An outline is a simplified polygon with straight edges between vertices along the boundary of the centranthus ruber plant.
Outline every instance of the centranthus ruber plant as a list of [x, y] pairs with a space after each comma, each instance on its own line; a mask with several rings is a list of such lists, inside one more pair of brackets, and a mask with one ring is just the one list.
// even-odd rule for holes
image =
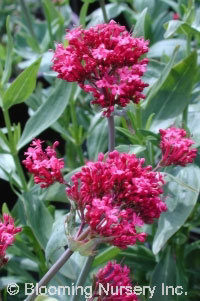
[[[38, 1], [19, 1], [11, 5], [9, 0], [5, 0], [0, 17], [3, 21], [6, 13], [15, 9], [3, 28], [0, 21], [0, 32], [4, 34], [0, 46], [0, 103], [5, 124], [0, 130], [0, 178], [9, 182], [12, 192], [6, 198], [16, 197], [14, 205], [4, 203], [1, 208], [2, 216], [0, 220], [0, 267], [2, 273], [0, 283], [0, 299], [22, 301], [91, 301], [147, 301], [151, 300], [194, 301], [199, 299], [200, 293], [198, 265], [199, 261], [200, 209], [199, 199], [200, 185], [199, 135], [198, 122], [200, 117], [199, 94], [199, 64], [197, 48], [200, 42], [198, 25], [199, 6], [193, 1], [167, 1], [133, 1], [109, 1], [99, 0], [99, 8], [95, 9], [97, 1], [83, 1], [79, 17], [75, 12], [75, 2], [46, 0]], [[18, 110], [10, 110], [14, 105], [23, 106], [22, 101], [26, 103], [24, 116], [30, 115], [28, 121], [21, 124], [12, 123], [10, 114]], [[18, 23], [19, 4], [24, 18]], [[88, 15], [88, 8], [95, 11]], [[148, 292], [143, 287], [152, 287]], [[27, 66], [18, 76], [19, 71]]]

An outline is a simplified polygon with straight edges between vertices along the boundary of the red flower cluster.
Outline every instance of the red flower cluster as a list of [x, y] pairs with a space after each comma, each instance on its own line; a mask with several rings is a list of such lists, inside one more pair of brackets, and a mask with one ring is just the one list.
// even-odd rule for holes
[[123, 267], [115, 262], [108, 262], [104, 268], [100, 269], [96, 277], [96, 282], [94, 291], [93, 296], [90, 301], [94, 300], [103, 301], [119, 301], [123, 300], [130, 301], [137, 301], [138, 299], [134, 292], [134, 288], [130, 279], [130, 271], [127, 266], [123, 266]]
[[160, 129], [161, 141], [160, 145], [162, 152], [162, 159], [160, 165], [164, 166], [173, 165], [171, 164], [184, 166], [189, 163], [192, 163], [193, 161], [196, 157], [197, 153], [197, 149], [191, 149], [192, 144], [196, 143], [192, 140], [193, 139], [187, 138], [187, 133], [184, 129], [176, 128], [171, 127], [165, 130]]
[[28, 171], [34, 175], [34, 182], [37, 184], [42, 183], [40, 184], [41, 188], [44, 188], [49, 186], [52, 184], [57, 181], [61, 183], [63, 183], [63, 177], [61, 173], [61, 170], [64, 166], [64, 161], [63, 159], [59, 159], [55, 156], [57, 156], [55, 149], [58, 145], [59, 143], [57, 140], [53, 145], [53, 147], [48, 146], [43, 152], [42, 148], [42, 141], [38, 139], [36, 139], [32, 141], [31, 147], [29, 147], [27, 152], [24, 154], [28, 157], [26, 159], [22, 161], [25, 166], [28, 170]]
[[11, 246], [15, 239], [15, 234], [18, 234], [16, 233], [21, 232], [21, 228], [19, 227], [15, 227], [13, 218], [7, 214], [3, 214], [3, 221], [0, 221], [0, 267], [7, 263], [8, 259], [8, 258], [4, 257], [6, 256], [6, 249], [9, 247], [7, 246]]
[[76, 202], [81, 216], [85, 222], [89, 224], [93, 235], [99, 235], [105, 237], [111, 238], [112, 244], [124, 249], [129, 245], [135, 244], [137, 239], [140, 241], [145, 241], [146, 233], [137, 233], [136, 227], [141, 226], [145, 223], [152, 223], [155, 218], [159, 218], [160, 214], [166, 210], [166, 206], [161, 199], [163, 179], [161, 174], [152, 171], [152, 166], [142, 167], [145, 159], [139, 159], [133, 154], [131, 155], [114, 151], [108, 154], [107, 160], [102, 153], [100, 154], [97, 162], [89, 162], [82, 168], [81, 172], [76, 173], [72, 178], [73, 185], [67, 189], [67, 195]]
[[108, 24], [101, 24], [89, 29], [83, 29], [79, 27], [68, 32], [66, 38], [70, 44], [65, 48], [62, 44], [58, 44], [53, 59], [53, 70], [58, 72], [58, 77], [69, 82], [78, 82], [81, 88], [87, 92], [92, 92], [94, 97], [93, 104], [97, 104], [105, 109], [104, 115], [109, 116], [114, 109], [114, 105], [119, 105], [124, 108], [131, 100], [137, 103], [145, 96], [141, 93], [148, 84], [144, 83], [141, 78], [145, 71], [148, 60], [146, 58], [141, 60], [140, 57], [148, 51], [148, 42], [141, 38], [135, 38], [128, 32], [124, 26], [120, 26], [113, 20]]

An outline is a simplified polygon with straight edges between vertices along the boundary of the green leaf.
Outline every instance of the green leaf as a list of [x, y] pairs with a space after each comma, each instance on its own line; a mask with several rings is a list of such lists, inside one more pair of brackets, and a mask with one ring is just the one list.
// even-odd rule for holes
[[117, 151], [131, 154], [136, 154], [136, 155], [142, 152], [146, 149], [146, 147], [139, 145], [120, 145], [115, 148]]
[[1, 277], [0, 280], [0, 290], [1, 290], [7, 287], [7, 285], [9, 285], [11, 283], [24, 283], [24, 279], [23, 277], [15, 276], [8, 276], [6, 277]]
[[57, 219], [53, 225], [53, 227], [51, 235], [46, 246], [45, 253], [45, 255], [47, 262], [51, 260], [52, 255], [58, 250], [62, 248], [67, 245], [67, 238], [65, 230], [65, 224], [66, 216], [62, 216]]
[[29, 192], [25, 192], [22, 197], [22, 199], [27, 219], [27, 223], [31, 228], [41, 247], [41, 248], [45, 249], [50, 235], [53, 223], [53, 219], [47, 208], [45, 207], [44, 203], [40, 200], [37, 187], [34, 186]]
[[16, 104], [18, 104], [24, 102], [32, 93], [35, 88], [36, 84], [36, 82], [39, 66], [40, 66], [41, 58], [40, 58], [20, 74], [11, 84], [3, 96], [3, 105], [4, 109], [7, 109]]
[[119, 248], [111, 246], [112, 247], [107, 248], [102, 252], [96, 256], [94, 261], [93, 263], [93, 267], [96, 267], [106, 262], [115, 258], [121, 251]]
[[10, 77], [11, 73], [12, 61], [13, 41], [10, 28], [10, 16], [8, 16], [6, 20], [6, 27], [8, 40], [6, 50], [6, 56], [4, 72], [3, 73], [1, 82], [3, 86], [6, 82], [7, 82]]
[[123, 134], [130, 139], [130, 141], [134, 144], [138, 144], [139, 140], [138, 139], [134, 133], [131, 133], [130, 130], [129, 130], [125, 128], [120, 127], [116, 126], [118, 127], [115, 127], [117, 131], [118, 131]]
[[64, 111], [66, 106], [68, 103], [71, 96], [71, 87], [72, 87], [71, 83], [67, 83], [64, 81], [60, 81], [49, 97], [44, 104], [42, 104], [39, 108], [34, 114], [27, 122], [20, 140], [19, 142], [18, 149], [22, 148], [25, 145], [42, 132], [53, 124], [61, 115]]
[[[174, 289], [176, 286], [176, 264], [171, 252], [170, 248], [168, 248], [166, 252], [164, 252], [162, 257], [161, 259], [156, 266], [151, 279], [150, 285], [151, 289], [155, 289], [152, 297], [152, 300], [157, 301], [161, 301], [159, 300], [166, 301], [175, 301], [177, 297], [176, 295], [172, 297], [171, 291], [169, 288], [169, 293], [167, 296], [165, 289], [162, 292], [162, 288], [168, 286], [173, 286]], [[150, 299], [150, 294], [148, 299], [149, 301]]]
[[[172, 123], [177, 116], [182, 112], [190, 100], [190, 96], [191, 92], [194, 82], [194, 75], [196, 74], [197, 66], [197, 55], [195, 51], [187, 57], [176, 65], [171, 69], [172, 63], [169, 64], [168, 72], [162, 74], [158, 82], [154, 84], [147, 97], [146, 102], [144, 105], [144, 119], [146, 119], [151, 115], [149, 114], [155, 113], [154, 119], [152, 123], [151, 129], [158, 130], [161, 126], [161, 122], [165, 122], [168, 127]], [[173, 59], [171, 62], [173, 63]]]
[[[96, 160], [100, 152], [105, 152], [105, 151], [107, 148], [107, 122], [106, 118], [99, 117], [101, 118], [101, 120], [90, 133], [87, 140], [87, 147], [88, 151], [89, 159], [93, 159]], [[96, 117], [93, 118], [96, 119]]]
[[151, 46], [147, 56], [150, 58], [159, 58], [163, 55], [165, 54], [166, 55], [169, 57], [171, 57], [176, 47], [179, 46], [179, 50], [178, 53], [180, 57], [183, 57], [186, 49], [186, 40], [182, 39], [169, 39], [167, 40], [162, 40], [157, 42]]
[[96, 1], [94, 0], [84, 0], [84, 1], [82, 0], [82, 2], [84, 2], [81, 8], [80, 13], [80, 25], [84, 26], [82, 27], [84, 28], [86, 24], [86, 18], [89, 6], [89, 4], [93, 3]]
[[142, 269], [146, 271], [148, 270], [152, 271], [152, 270], [155, 266], [156, 262], [155, 257], [152, 252], [148, 247], [141, 245], [137, 245], [136, 243], [136, 245], [129, 247], [125, 250], [122, 250], [119, 255], [120, 255], [120, 258], [126, 258], [127, 262], [131, 262], [131, 265], [137, 269]]
[[183, 225], [186, 221], [190, 215], [197, 201], [199, 193], [200, 187], [200, 170], [197, 166], [191, 165], [181, 169], [176, 176], [177, 180], [182, 183], [186, 183], [196, 189], [196, 191], [192, 190], [188, 187], [181, 185], [174, 181], [168, 184], [168, 189], [166, 202], [169, 209], [164, 213], [162, 213], [159, 219], [158, 226], [154, 239], [152, 249], [154, 254], [157, 254], [163, 247], [171, 236], [175, 234]]
[[171, 0], [160, 0], [163, 2], [167, 4], [176, 12], [178, 12], [179, 11], [179, 7], [177, 3], [175, 1]]
[[1, 213], [2, 211], [2, 214], [6, 213], [10, 215], [11, 215], [11, 214], [8, 207], [6, 203], [4, 202], [2, 206]]
[[198, 35], [200, 38], [200, 31], [195, 28], [194, 28], [188, 24], [183, 21], [176, 20], [172, 20], [165, 24], [166, 31], [164, 35], [165, 40], [166, 39], [171, 37], [176, 33], [184, 34], [188, 36], [194, 35]]
[[[113, 3], [105, 5], [105, 7], [109, 21], [111, 19], [113, 19], [118, 16], [128, 8], [128, 6], [124, 3]], [[89, 27], [94, 26], [101, 23], [104, 23], [104, 19], [103, 15], [102, 10], [103, 9], [99, 8], [94, 11], [88, 16], [88, 20], [90, 21], [88, 25], [86, 26]]]
[[39, 296], [34, 300], [37, 301], [57, 301], [59, 300], [48, 296]]
[[147, 34], [149, 30], [151, 24], [152, 23], [148, 22], [147, 13], [148, 9], [146, 7], [140, 14], [138, 17], [138, 18], [134, 27], [134, 31], [133, 32], [134, 36], [138, 37], [142, 37], [147, 38]]

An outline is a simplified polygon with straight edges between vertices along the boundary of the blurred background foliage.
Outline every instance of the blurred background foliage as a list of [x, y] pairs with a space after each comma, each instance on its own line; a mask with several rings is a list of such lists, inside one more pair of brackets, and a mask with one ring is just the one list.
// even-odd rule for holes
[[[9, 111], [11, 119], [11, 141], [7, 136], [7, 131], [1, 114], [0, 147], [0, 167], [2, 212], [10, 212], [16, 219], [19, 225], [23, 226], [23, 232], [17, 236], [16, 244], [8, 250], [10, 260], [6, 267], [1, 271], [0, 288], [3, 300], [8, 301], [12, 299], [6, 292], [5, 287], [9, 282], [17, 282], [20, 286], [20, 292], [14, 300], [24, 300], [24, 282], [37, 282], [50, 266], [62, 253], [67, 245], [67, 241], [63, 224], [69, 211], [69, 203], [65, 195], [64, 186], [57, 184], [44, 190], [33, 184], [33, 178], [23, 178], [23, 166], [20, 174], [17, 165], [32, 138], [38, 137], [50, 144], [56, 140], [60, 141], [59, 152], [65, 159], [65, 178], [69, 180], [72, 174], [87, 160], [96, 160], [99, 152], [107, 152], [107, 124], [98, 108], [90, 105], [91, 96], [80, 90], [76, 84], [67, 83], [56, 78], [56, 73], [51, 70], [52, 51], [56, 43], [64, 41], [65, 30], [80, 25], [87, 28], [103, 22], [103, 15], [98, 1], [92, 0], [73, 1], [61, 0], [1, 0], [0, 5], [0, 96], [3, 109]], [[106, 2], [106, 9], [109, 19], [113, 19], [124, 25], [137, 36], [143, 36], [150, 41], [150, 49], [147, 55], [149, 59], [148, 69], [144, 76], [144, 81], [149, 83], [149, 87], [145, 89], [146, 98], [138, 109], [134, 104], [130, 104], [125, 116], [115, 116], [116, 134], [116, 149], [125, 152], [134, 153], [139, 157], [145, 157], [147, 163], [155, 167], [160, 157], [158, 129], [174, 125], [186, 128], [196, 142], [196, 148], [200, 146], [200, 1], [186, 0], [112, 0]], [[134, 276], [134, 284], [161, 287], [161, 283], [174, 286], [182, 286], [185, 292], [181, 295], [162, 296], [157, 288], [152, 300], [158, 301], [172, 300], [200, 300], [200, 210], [199, 201], [200, 179], [200, 161], [198, 156], [195, 163], [185, 168], [169, 167], [162, 170], [167, 183], [165, 193], [168, 211], [161, 215], [157, 225], [144, 226], [149, 235], [145, 245], [136, 245], [123, 251], [115, 247], [102, 246], [95, 259], [91, 275], [109, 260], [115, 259], [129, 265]], [[76, 252], [52, 281], [50, 285], [69, 285], [75, 282], [85, 259]], [[140, 300], [150, 300], [148, 295], [140, 296]], [[59, 300], [69, 300], [65, 297], [54, 296]]]

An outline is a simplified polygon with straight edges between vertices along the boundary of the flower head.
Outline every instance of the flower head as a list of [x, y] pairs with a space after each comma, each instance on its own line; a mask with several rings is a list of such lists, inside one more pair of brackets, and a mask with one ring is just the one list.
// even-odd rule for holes
[[148, 60], [139, 58], [148, 51], [148, 42], [141, 38], [135, 38], [128, 32], [124, 26], [120, 26], [113, 20], [108, 24], [101, 24], [89, 29], [83, 29], [79, 27], [67, 32], [66, 38], [69, 44], [66, 48], [61, 44], [58, 44], [53, 58], [53, 70], [58, 72], [58, 77], [69, 82], [78, 82], [81, 88], [87, 92], [91, 92], [94, 98], [92, 103], [101, 106], [104, 110], [104, 115], [109, 116], [114, 109], [114, 105], [125, 107], [131, 100], [137, 103], [145, 96], [141, 93], [147, 85], [140, 79], [146, 70]]
[[151, 166], [143, 167], [144, 159], [139, 159], [133, 154], [131, 155], [112, 151], [105, 160], [104, 154], [100, 154], [97, 162], [89, 162], [82, 168], [81, 172], [76, 173], [72, 178], [73, 185], [67, 189], [67, 194], [71, 199], [75, 201], [82, 217], [90, 226], [92, 234], [110, 238], [111, 243], [121, 248], [125, 248], [129, 245], [133, 245], [138, 240], [143, 242], [146, 237], [146, 233], [137, 233], [137, 227], [141, 227], [145, 223], [152, 223], [155, 218], [159, 218], [160, 214], [166, 210], [166, 206], [159, 196], [163, 193], [162, 186], [164, 182], [161, 174], [152, 171]]
[[[108, 262], [106, 266], [104, 268], [100, 269], [96, 276], [96, 281], [93, 296], [90, 300], [107, 301], [118, 301], [122, 300], [131, 301], [137, 301], [138, 299], [135, 293], [134, 292], [134, 288], [131, 281], [130, 276], [130, 271], [128, 267], [126, 266], [120, 266], [122, 265], [115, 263], [117, 262]], [[128, 290], [128, 287], [131, 288], [131, 291]], [[102, 289], [102, 285], [103, 287], [105, 289]]]
[[58, 141], [54, 142], [54, 143], [52, 147], [48, 146], [43, 152], [42, 145], [42, 141], [38, 139], [34, 139], [36, 140], [33, 140], [31, 145], [28, 149], [28, 151], [24, 153], [27, 156], [25, 160], [23, 160], [23, 163], [28, 170], [28, 171], [34, 175], [34, 181], [36, 184], [41, 183], [40, 185], [42, 188], [47, 187], [57, 181], [61, 183], [63, 183], [63, 177], [61, 173], [61, 170], [64, 166], [64, 160], [62, 159], [58, 159], [57, 156], [55, 149], [58, 145], [59, 143]]
[[21, 231], [21, 228], [19, 227], [15, 227], [13, 218], [7, 214], [3, 214], [3, 221], [0, 221], [0, 267], [7, 263], [8, 259], [6, 257], [6, 249], [14, 243], [15, 237], [16, 234]]
[[160, 129], [161, 141], [160, 145], [162, 153], [162, 157], [161, 164], [162, 166], [166, 166], [174, 164], [175, 165], [179, 165], [184, 166], [189, 163], [192, 163], [193, 161], [196, 157], [197, 153], [197, 149], [191, 147], [195, 142], [190, 138], [187, 137], [187, 133], [184, 129], [171, 127], [165, 130]]

